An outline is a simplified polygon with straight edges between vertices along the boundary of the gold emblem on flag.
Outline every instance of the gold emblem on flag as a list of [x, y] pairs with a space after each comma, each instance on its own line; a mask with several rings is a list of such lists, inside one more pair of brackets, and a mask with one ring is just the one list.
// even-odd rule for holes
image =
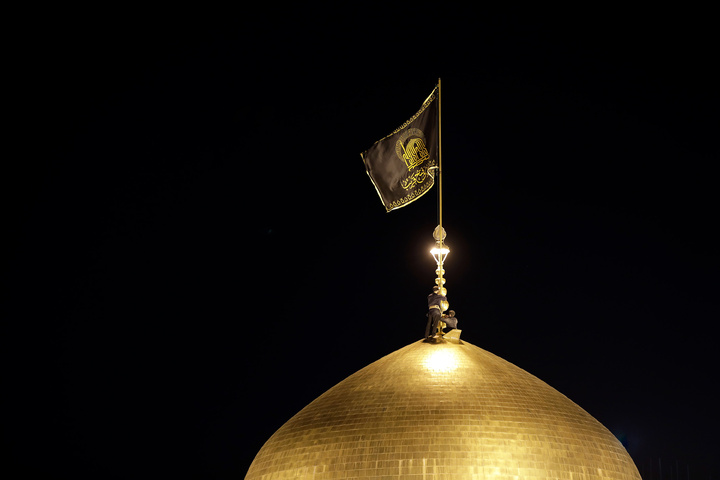
[[425, 135], [420, 129], [414, 128], [410, 128], [401, 134], [396, 144], [396, 153], [399, 158], [404, 161], [409, 171], [420, 165], [425, 161], [429, 159], [429, 152], [425, 143]]

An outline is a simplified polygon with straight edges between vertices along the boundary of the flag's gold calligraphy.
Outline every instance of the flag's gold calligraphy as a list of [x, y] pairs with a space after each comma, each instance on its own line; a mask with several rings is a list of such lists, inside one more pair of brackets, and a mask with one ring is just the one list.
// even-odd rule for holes
[[405, 179], [401, 181], [401, 186], [406, 190], [415, 187], [415, 186], [424, 182], [428, 175], [428, 171], [421, 169], [412, 174]]

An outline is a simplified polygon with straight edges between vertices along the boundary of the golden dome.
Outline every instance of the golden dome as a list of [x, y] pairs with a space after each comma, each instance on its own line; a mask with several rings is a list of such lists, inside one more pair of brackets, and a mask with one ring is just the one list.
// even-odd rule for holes
[[499, 357], [466, 342], [433, 344], [418, 341], [388, 355], [350, 376], [313, 401], [282, 426], [263, 446], [253, 461], [246, 476], [247, 480], [315, 479], [541, 479], [641, 479], [637, 469], [621, 444], [605, 427], [572, 401], [539, 379]]

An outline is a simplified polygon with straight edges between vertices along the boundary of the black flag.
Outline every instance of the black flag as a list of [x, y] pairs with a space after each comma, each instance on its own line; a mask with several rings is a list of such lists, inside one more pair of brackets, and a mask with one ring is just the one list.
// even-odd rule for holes
[[361, 154], [367, 172], [388, 212], [406, 205], [417, 199], [429, 190], [434, 185], [433, 167], [438, 167], [438, 91], [436, 87], [416, 114], [388, 136], [378, 141], [370, 148]]

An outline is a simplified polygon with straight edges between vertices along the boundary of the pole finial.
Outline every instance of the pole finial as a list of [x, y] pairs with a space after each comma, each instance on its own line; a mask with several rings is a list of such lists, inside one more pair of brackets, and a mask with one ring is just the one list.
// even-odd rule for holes
[[[435, 246], [431, 251], [437, 265], [436, 273], [437, 277], [435, 280], [436, 285], [440, 288], [442, 295], [447, 296], [447, 291], [444, 286], [446, 281], [444, 277], [445, 270], [444, 269], [444, 262], [449, 253], [449, 248], [444, 244], [444, 240], [446, 237], [446, 232], [439, 224], [433, 232], [433, 236], [436, 241]], [[448, 306], [443, 305], [442, 311], [447, 310]]]

